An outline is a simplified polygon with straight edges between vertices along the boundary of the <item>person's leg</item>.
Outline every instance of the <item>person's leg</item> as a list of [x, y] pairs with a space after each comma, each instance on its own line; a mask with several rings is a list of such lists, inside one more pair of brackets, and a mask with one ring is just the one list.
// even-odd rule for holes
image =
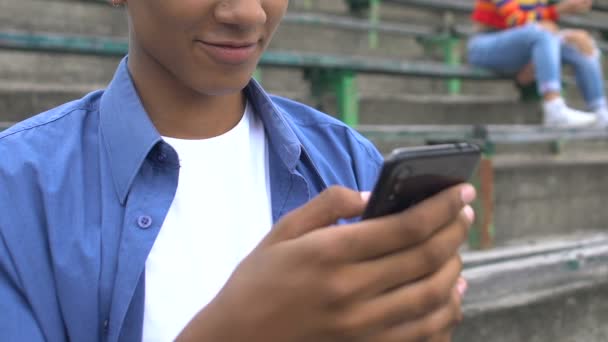
[[548, 93], [561, 93], [561, 63], [559, 54], [560, 44], [558, 37], [535, 24], [523, 26], [492, 33], [487, 33], [476, 36], [471, 39], [468, 46], [468, 60], [471, 64], [493, 70], [500, 73], [515, 75], [523, 69], [531, 62], [534, 66], [535, 77], [539, 85], [539, 92], [543, 94]]
[[608, 126], [608, 108], [604, 88], [604, 77], [601, 64], [601, 53], [593, 40], [588, 33], [578, 30], [566, 30], [560, 33], [562, 38], [561, 53], [563, 62], [573, 67], [575, 72], [577, 84], [581, 92], [589, 110], [595, 112], [598, 116], [598, 124], [604, 126]]
[[468, 46], [468, 62], [473, 65], [490, 69], [500, 73], [515, 75], [532, 62], [538, 86], [539, 93], [543, 94], [543, 109], [545, 116], [545, 124], [552, 126], [566, 126], [570, 127], [585, 126], [593, 123], [595, 119], [593, 115], [568, 108], [561, 97], [561, 70], [560, 41], [559, 37], [535, 24], [505, 30], [497, 32], [480, 34], [470, 40]]

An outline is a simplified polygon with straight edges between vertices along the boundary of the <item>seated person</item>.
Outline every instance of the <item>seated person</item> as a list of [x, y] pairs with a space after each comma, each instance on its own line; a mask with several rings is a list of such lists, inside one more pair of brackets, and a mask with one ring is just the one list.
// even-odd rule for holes
[[[476, 33], [468, 42], [468, 60], [470, 64], [490, 69], [500, 73], [512, 74], [520, 85], [536, 81], [538, 93], [542, 95], [543, 123], [552, 127], [583, 127], [595, 124], [602, 127], [608, 126], [608, 114], [601, 63], [600, 53], [590, 35], [582, 30], [560, 30], [555, 22], [561, 14], [588, 12], [591, 6], [591, 0], [564, 0], [555, 4], [549, 4], [547, 0], [526, 1], [516, 0], [477, 0], [472, 17], [475, 23]], [[574, 68], [577, 83], [586, 103], [588, 112], [578, 111], [567, 106], [561, 94], [561, 68], [562, 62]]]

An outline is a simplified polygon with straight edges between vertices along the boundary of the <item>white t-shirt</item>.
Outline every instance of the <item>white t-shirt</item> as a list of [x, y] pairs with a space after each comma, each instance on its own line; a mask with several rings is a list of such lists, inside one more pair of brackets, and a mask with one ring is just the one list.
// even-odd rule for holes
[[203, 140], [183, 140], [171, 138], [163, 138], [178, 152], [181, 167], [176, 195], [146, 263], [145, 294], [143, 341], [172, 341], [198, 312], [216, 296], [238, 264], [257, 245], [270, 229], [272, 224], [269, 178], [267, 167], [267, 147], [263, 125], [247, 106], [243, 118], [232, 130], [220, 136]]

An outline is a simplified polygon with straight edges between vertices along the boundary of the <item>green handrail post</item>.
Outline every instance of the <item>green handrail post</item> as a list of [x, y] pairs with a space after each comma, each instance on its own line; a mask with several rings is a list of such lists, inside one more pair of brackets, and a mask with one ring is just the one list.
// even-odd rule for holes
[[364, 14], [362, 13], [368, 9], [370, 5], [369, 0], [347, 0], [347, 4], [349, 7], [349, 9], [353, 14], [358, 16]]
[[323, 99], [325, 94], [334, 92], [337, 105], [337, 113], [340, 120], [353, 127], [357, 126], [359, 122], [359, 99], [355, 72], [348, 70], [325, 70], [317, 68], [310, 68], [305, 71], [305, 77], [310, 81], [311, 89], [311, 95], [315, 101], [317, 109], [323, 110]]
[[327, 91], [328, 78], [327, 71], [323, 70], [319, 68], [307, 68], [304, 71], [305, 80], [306, 78], [310, 83], [310, 90], [311, 96], [315, 103], [315, 107], [320, 110], [323, 110], [323, 99], [324, 95]]
[[542, 99], [542, 95], [540, 95], [537, 89], [537, 84], [535, 80], [534, 82], [527, 84], [523, 85], [515, 82], [516, 87], [519, 89], [520, 99], [523, 102], [537, 102]]
[[482, 157], [476, 175], [472, 181], [477, 190], [477, 199], [473, 202], [473, 207], [476, 213], [476, 218], [469, 232], [468, 243], [470, 248], [476, 250], [480, 250], [492, 248], [494, 244], [495, 229], [494, 224], [494, 178], [493, 157], [495, 153], [495, 145], [491, 141], [485, 140], [482, 146]]
[[311, 10], [313, 6], [312, 1], [313, 0], [305, 0], [304, 4], [304, 8], [307, 10]]
[[[417, 39], [421, 43], [427, 55], [431, 55], [433, 50], [437, 47], [441, 47], [444, 63], [449, 66], [460, 66], [462, 63], [462, 54], [460, 50], [461, 39], [447, 30], [444, 32], [434, 37]], [[461, 80], [457, 78], [449, 78], [446, 82], [448, 94], [453, 95], [461, 94]]]
[[560, 154], [563, 150], [565, 143], [566, 142], [562, 139], [559, 139], [552, 141], [550, 145], [550, 149], [553, 154]]
[[377, 27], [379, 23], [380, 19], [380, 6], [381, 0], [369, 0], [370, 18], [370, 24], [371, 28], [368, 34], [369, 45], [370, 49], [376, 49], [379, 43], [379, 39]]
[[[461, 40], [458, 38], [453, 36], [449, 36], [444, 39], [442, 43], [443, 47], [444, 57], [445, 63], [450, 66], [458, 66], [462, 64], [462, 55], [460, 51], [460, 44]], [[452, 78], [447, 81], [448, 94], [455, 95], [460, 94], [461, 90], [461, 79]]]
[[341, 70], [339, 71], [334, 71], [333, 80], [339, 115], [341, 120], [351, 127], [356, 127], [359, 123], [359, 99], [355, 73], [352, 71]]

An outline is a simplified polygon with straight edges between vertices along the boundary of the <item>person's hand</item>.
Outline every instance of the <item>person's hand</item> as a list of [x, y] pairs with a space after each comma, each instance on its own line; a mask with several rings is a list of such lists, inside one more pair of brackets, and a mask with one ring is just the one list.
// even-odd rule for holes
[[217, 297], [192, 320], [179, 337], [178, 341], [401, 341], [424, 340], [449, 341], [452, 327], [462, 319], [460, 304], [463, 288], [460, 277], [461, 263], [458, 250], [473, 219], [473, 211], [468, 205], [476, 195], [471, 185], [460, 185], [451, 188], [402, 213], [345, 225], [334, 225], [340, 219], [360, 216], [367, 202], [359, 193], [341, 187], [332, 187], [302, 207], [286, 215], [250, 255], [242, 261]]
[[590, 0], [563, 0], [556, 5], [556, 9], [559, 14], [579, 14], [589, 12], [594, 1]]

